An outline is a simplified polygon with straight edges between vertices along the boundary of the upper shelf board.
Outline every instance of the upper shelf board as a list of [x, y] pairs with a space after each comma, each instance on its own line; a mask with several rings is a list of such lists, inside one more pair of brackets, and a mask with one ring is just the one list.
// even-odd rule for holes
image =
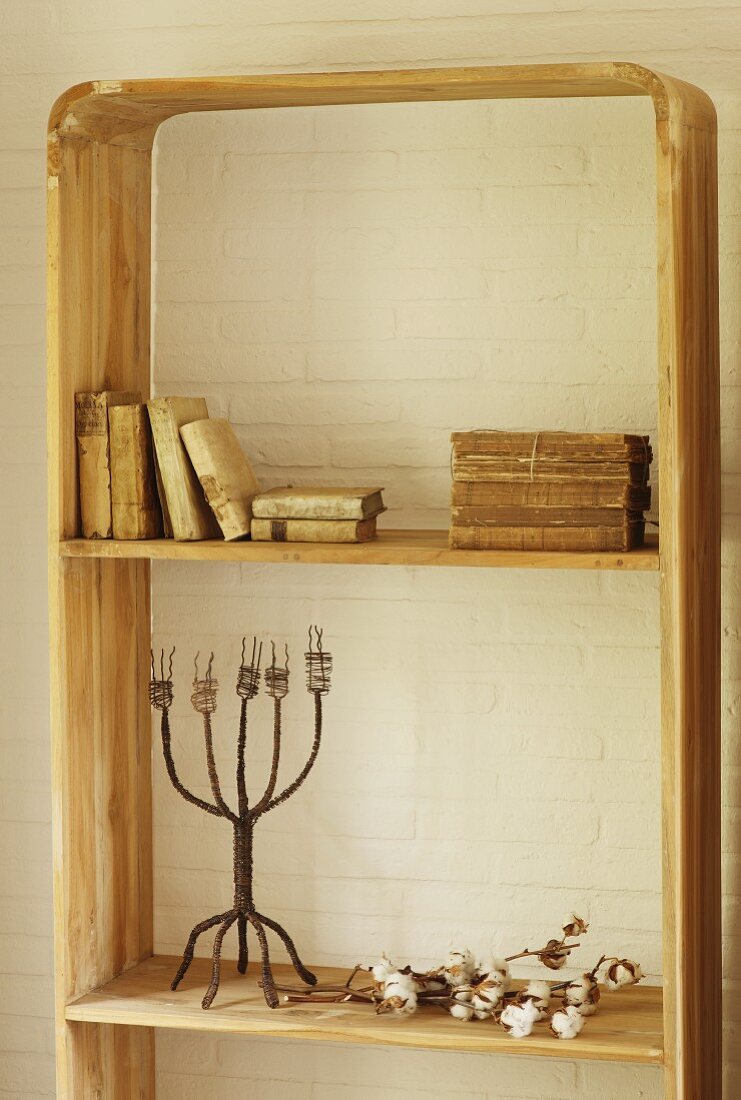
[[539, 551], [490, 551], [449, 549], [447, 530], [390, 530], [380, 532], [376, 540], [358, 544], [323, 544], [209, 540], [196, 542], [177, 542], [171, 539], [139, 541], [93, 540], [75, 539], [60, 542], [61, 557], [90, 558], [133, 558], [179, 560], [328, 564], [445, 566], [462, 566], [507, 568], [604, 569], [631, 571], [657, 571], [659, 567], [658, 539], [650, 534], [644, 547], [623, 553]]

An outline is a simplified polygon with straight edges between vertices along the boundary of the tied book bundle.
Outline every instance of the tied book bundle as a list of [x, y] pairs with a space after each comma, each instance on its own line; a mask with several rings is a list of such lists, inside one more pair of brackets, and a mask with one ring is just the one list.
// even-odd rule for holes
[[646, 513], [650, 506], [649, 473], [653, 455], [647, 436], [614, 433], [518, 432], [483, 430], [452, 433], [452, 501], [449, 540], [451, 548], [474, 549], [622, 552], [643, 545]]
[[276, 489], [257, 495], [252, 502], [251, 536], [254, 541], [306, 542], [317, 543], [353, 543], [369, 541], [377, 536], [376, 519], [385, 509], [382, 497], [383, 488], [369, 487], [348, 487], [332, 488], [310, 487], [296, 488], [288, 487]]

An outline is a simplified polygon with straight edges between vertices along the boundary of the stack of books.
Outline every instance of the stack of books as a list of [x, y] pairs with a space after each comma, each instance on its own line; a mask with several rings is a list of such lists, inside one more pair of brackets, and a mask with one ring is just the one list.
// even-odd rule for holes
[[383, 488], [353, 487], [328, 488], [314, 487], [274, 489], [256, 496], [252, 502], [251, 536], [254, 541], [266, 541], [330, 543], [350, 543], [363, 542], [376, 538], [376, 519], [385, 509], [382, 497]]
[[645, 526], [644, 512], [650, 508], [649, 470], [653, 458], [648, 436], [611, 433], [515, 432], [486, 430], [453, 433], [453, 479], [450, 542], [451, 548], [486, 549], [627, 551], [643, 544]]

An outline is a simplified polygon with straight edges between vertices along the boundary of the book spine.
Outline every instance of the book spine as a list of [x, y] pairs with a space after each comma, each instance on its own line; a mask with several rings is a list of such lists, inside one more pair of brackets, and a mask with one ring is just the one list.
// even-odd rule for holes
[[111, 538], [112, 532], [109, 438], [107, 412], [107, 401], [105, 393], [76, 393], [75, 398], [75, 428], [77, 441], [80, 506], [83, 536], [88, 539]]
[[453, 457], [453, 480], [458, 481], [497, 482], [502, 481], [534, 482], [539, 480], [551, 482], [570, 481], [613, 481], [624, 484], [645, 485], [649, 468], [645, 463], [607, 462], [578, 463], [537, 460], [534, 465], [528, 460], [507, 459], [488, 462], [479, 457], [471, 460]]
[[254, 474], [234, 432], [228, 421], [219, 419], [206, 419], [183, 425], [180, 433], [207, 500], [225, 539], [229, 541], [249, 537], [252, 514], [252, 502], [259, 488]]
[[516, 526], [529, 527], [552, 526], [585, 527], [593, 526], [618, 527], [641, 519], [640, 513], [632, 512], [619, 508], [580, 508], [484, 506], [452, 506], [451, 519], [456, 526], [474, 526], [478, 525], [508, 527]]
[[266, 495], [253, 502], [253, 513], [256, 518], [283, 519], [350, 520], [359, 520], [370, 518], [384, 510], [380, 496], [371, 498], [349, 497], [330, 497], [323, 495], [306, 495], [283, 497]]
[[545, 551], [580, 551], [614, 552], [627, 551], [643, 544], [644, 524], [640, 522], [626, 527], [574, 527], [570, 528], [453, 526], [449, 532], [449, 544], [451, 548], [483, 550], [487, 549]]
[[147, 414], [143, 405], [122, 405], [109, 407], [111, 495], [113, 538], [123, 540], [158, 538], [161, 532], [160, 514], [157, 499], [152, 441]]
[[376, 518], [357, 521], [352, 520], [276, 519], [253, 518], [251, 526], [252, 540], [259, 541], [329, 543], [350, 543], [367, 541], [376, 536]]
[[532, 482], [479, 482], [471, 480], [454, 482], [452, 488], [452, 506], [489, 507], [506, 505], [511, 507], [578, 508], [582, 507], [645, 510], [650, 507], [651, 492], [650, 487], [632, 487], [613, 482], [581, 482], [573, 483], [536, 481]]
[[209, 417], [204, 399], [174, 397], [152, 399], [147, 405], [159, 468], [174, 538], [179, 541], [194, 541], [219, 537], [220, 530], [206, 500], [202, 489], [179, 434], [180, 426]]

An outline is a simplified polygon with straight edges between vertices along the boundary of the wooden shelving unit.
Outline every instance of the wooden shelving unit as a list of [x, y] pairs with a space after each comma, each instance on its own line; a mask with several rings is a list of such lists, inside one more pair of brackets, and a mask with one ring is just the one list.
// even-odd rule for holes
[[[50, 572], [58, 1094], [59, 1099], [154, 1100], [154, 1028], [175, 1027], [344, 1041], [663, 1064], [667, 1100], [721, 1100], [719, 693], [719, 413], [716, 126], [713, 106], [704, 93], [685, 83], [626, 62], [595, 64], [85, 83], [69, 90], [54, 104], [49, 125], [49, 440]], [[387, 532], [376, 544], [354, 547], [95, 542], [79, 540], [73, 392], [104, 388], [150, 391], [151, 147], [158, 125], [182, 112], [350, 103], [647, 95], [655, 106], [658, 204], [660, 555], [656, 543], [624, 555], [450, 551], [443, 532]], [[652, 570], [660, 571], [664, 973], [663, 991], [639, 988], [614, 998], [574, 1042], [513, 1041], [489, 1028], [462, 1028], [451, 1020], [379, 1021], [355, 1010], [328, 1013], [311, 1006], [268, 1013], [243, 980], [237, 990], [226, 978], [214, 1009], [197, 1010], [192, 990], [204, 984], [196, 966], [183, 993], [168, 992], [171, 961], [152, 956], [151, 727], [147, 689], [150, 640], [150, 559]]]

